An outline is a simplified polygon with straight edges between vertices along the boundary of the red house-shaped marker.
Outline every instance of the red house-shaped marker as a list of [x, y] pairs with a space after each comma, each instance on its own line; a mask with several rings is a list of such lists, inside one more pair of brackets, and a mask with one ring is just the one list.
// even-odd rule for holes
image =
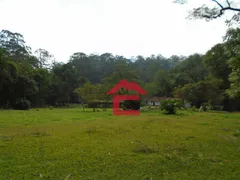
[[[116, 115], [140, 115], [140, 111], [138, 110], [120, 110], [120, 101], [123, 100], [139, 100], [139, 95], [114, 95], [113, 100], [113, 114]], [[131, 82], [131, 83], [124, 79], [117, 84], [109, 91], [107, 93], [108, 95], [113, 94], [115, 94], [119, 89], [124, 88], [128, 90], [133, 90], [137, 92], [139, 94], [147, 94], [147, 92], [143, 89], [136, 83], [135, 82]]]

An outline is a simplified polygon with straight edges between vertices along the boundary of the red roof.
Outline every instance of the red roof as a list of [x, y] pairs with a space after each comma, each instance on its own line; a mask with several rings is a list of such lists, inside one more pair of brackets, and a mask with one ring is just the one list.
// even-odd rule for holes
[[146, 94], [148, 93], [137, 84], [138, 83], [132, 82], [128, 82], [128, 81], [124, 79], [122, 80], [117, 84], [109, 91], [108, 90], [107, 94], [113, 94], [117, 92], [118, 92], [118, 90], [124, 87], [125, 89], [130, 90], [134, 90], [139, 94]]

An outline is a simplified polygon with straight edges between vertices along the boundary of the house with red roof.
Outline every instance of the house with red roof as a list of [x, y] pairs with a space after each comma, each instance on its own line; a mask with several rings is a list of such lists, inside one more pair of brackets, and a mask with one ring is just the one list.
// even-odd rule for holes
[[[137, 84], [138, 83], [132, 82], [128, 82], [127, 80], [123, 79], [111, 89], [106, 93], [109, 95], [113, 95], [113, 114], [116, 115], [139, 115], [140, 113], [139, 108], [140, 110], [140, 103], [138, 110], [120, 110], [120, 102], [126, 100], [138, 101], [139, 100], [139, 94], [140, 94], [144, 95], [148, 93]], [[138, 95], [119, 95], [117, 94], [118, 92], [121, 88], [124, 88], [129, 91], [135, 91]], [[133, 108], [128, 108], [131, 109]]]

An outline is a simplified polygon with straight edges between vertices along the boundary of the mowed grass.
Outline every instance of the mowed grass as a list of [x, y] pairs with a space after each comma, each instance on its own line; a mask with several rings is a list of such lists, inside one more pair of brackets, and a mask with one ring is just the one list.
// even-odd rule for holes
[[132, 180], [169, 179], [173, 180], [188, 179], [231, 179], [235, 180], [240, 179], [240, 113], [231, 113], [181, 112], [177, 115], [164, 115], [157, 110], [150, 112], [142, 112], [140, 116], [113, 116], [111, 110], [106, 111], [94, 112], [90, 109], [86, 112], [82, 112], [82, 108], [62, 109], [45, 109], [34, 109], [27, 111], [20, 111], [8, 110], [0, 111], [0, 179], [69, 179], [87, 179], [108, 179], [121, 180], [128, 179]]

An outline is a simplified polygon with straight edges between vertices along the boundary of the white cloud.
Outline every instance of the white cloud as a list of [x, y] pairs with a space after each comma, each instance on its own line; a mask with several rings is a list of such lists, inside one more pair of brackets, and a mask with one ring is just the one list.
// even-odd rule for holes
[[127, 57], [139, 55], [148, 56], [152, 54], [161, 54], [165, 56], [169, 56], [175, 54], [189, 55], [196, 52], [203, 53], [217, 43], [221, 42], [226, 30], [224, 19], [215, 20], [209, 23], [202, 21], [189, 21], [185, 19], [188, 10], [195, 6], [205, 2], [208, 4], [209, 0], [199, 1], [190, 1], [190, 4], [184, 6], [173, 4], [171, 0], [159, 1], [161, 0], [50, 0], [0, 0], [1, 9], [0, 14], [1, 20], [0, 29], [6, 29], [23, 34], [27, 43], [35, 50], [38, 48], [44, 48], [54, 54], [58, 61], [67, 61], [70, 55], [75, 52], [83, 52], [88, 54], [95, 52], [100, 53], [109, 52], [115, 54], [123, 55]]

